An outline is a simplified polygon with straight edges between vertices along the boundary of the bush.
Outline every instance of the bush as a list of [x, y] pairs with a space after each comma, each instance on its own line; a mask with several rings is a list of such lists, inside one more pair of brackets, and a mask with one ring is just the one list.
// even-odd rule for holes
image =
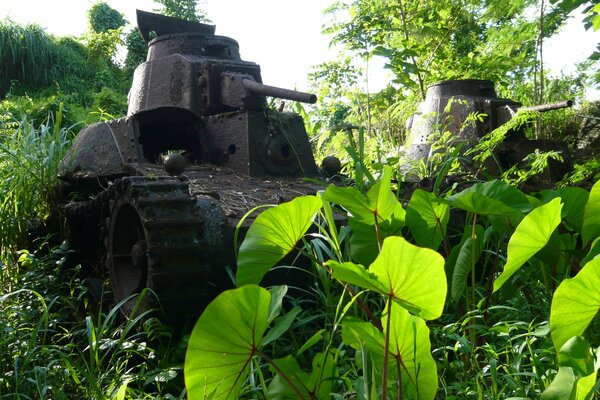
[[121, 93], [107, 87], [103, 87], [101, 91], [94, 95], [93, 109], [97, 110], [116, 118], [125, 115], [127, 112], [127, 97]]
[[[70, 145], [70, 136], [68, 130], [62, 127], [62, 111], [60, 107], [54, 118], [50, 113], [45, 122], [36, 127], [33, 121], [25, 117], [19, 121], [12, 121], [13, 130], [10, 134], [6, 128], [0, 138], [0, 197], [2, 201], [0, 205], [0, 246], [1, 250], [0, 259], [5, 261], [11, 257], [12, 253], [23, 244], [25, 233], [32, 220], [43, 221], [52, 213], [54, 196], [60, 164]], [[3, 125], [8, 126], [6, 121]]]

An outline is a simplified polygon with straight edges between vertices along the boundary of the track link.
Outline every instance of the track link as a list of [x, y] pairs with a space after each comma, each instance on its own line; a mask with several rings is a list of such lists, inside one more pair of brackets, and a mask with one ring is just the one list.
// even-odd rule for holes
[[190, 196], [188, 183], [172, 178], [125, 177], [112, 188], [108, 222], [107, 255], [106, 261], [111, 285], [117, 302], [133, 297], [123, 305], [123, 311], [127, 316], [133, 312], [139, 292], [148, 287], [155, 295], [149, 294], [140, 302], [143, 309], [156, 305], [154, 298], [170, 318], [178, 315], [197, 316], [218, 291], [227, 286], [225, 268], [233, 263], [231, 245], [228, 221], [217, 201], [209, 196]]

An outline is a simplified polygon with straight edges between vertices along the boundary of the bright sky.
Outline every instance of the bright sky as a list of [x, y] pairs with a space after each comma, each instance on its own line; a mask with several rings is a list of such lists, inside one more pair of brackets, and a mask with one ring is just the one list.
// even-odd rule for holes
[[[216, 34], [231, 37], [239, 42], [242, 59], [258, 63], [261, 67], [264, 84], [306, 90], [309, 67], [336, 57], [328, 48], [328, 38], [321, 35], [322, 11], [334, 0], [199, 0], [200, 7], [204, 9], [216, 27]], [[0, 0], [0, 18], [7, 17], [18, 23], [37, 23], [56, 36], [70, 35], [78, 36], [87, 30], [87, 12], [96, 0]], [[585, 31], [581, 23], [576, 20], [560, 36], [547, 41], [545, 45], [545, 63], [554, 74], [574, 72], [574, 63], [591, 55], [600, 39], [600, 32]], [[159, 6], [152, 0], [105, 0], [111, 7], [123, 13], [131, 24], [135, 25], [135, 8], [151, 11]], [[371, 67], [370, 87], [375, 90], [384, 86], [390, 74], [381, 68]]]

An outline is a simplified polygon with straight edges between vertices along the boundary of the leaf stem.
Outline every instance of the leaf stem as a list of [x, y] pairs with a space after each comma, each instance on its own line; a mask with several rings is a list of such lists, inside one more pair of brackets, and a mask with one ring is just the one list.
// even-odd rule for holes
[[476, 226], [477, 214], [474, 214], [472, 223], [471, 238], [471, 255], [470, 259], [471, 263], [471, 305], [470, 309], [475, 309], [475, 247], [477, 244], [476, 232], [475, 228]]
[[387, 306], [388, 311], [387, 316], [385, 332], [384, 357], [382, 376], [382, 400], [387, 400], [387, 389], [388, 373], [389, 351], [390, 329], [391, 322], [392, 302], [392, 295], [388, 295]]
[[298, 399], [305, 399], [305, 398], [302, 394], [298, 388], [284, 372], [274, 363], [272, 359], [265, 354], [265, 353], [261, 351], [257, 351], [258, 354], [268, 363], [273, 367], [276, 371], [289, 385], [296, 394]]
[[382, 242], [381, 233], [379, 227], [377, 216], [378, 216], [377, 212], [375, 212], [374, 215], [374, 224], [376, 235], [378, 247], [378, 251], [381, 252], [382, 246]]

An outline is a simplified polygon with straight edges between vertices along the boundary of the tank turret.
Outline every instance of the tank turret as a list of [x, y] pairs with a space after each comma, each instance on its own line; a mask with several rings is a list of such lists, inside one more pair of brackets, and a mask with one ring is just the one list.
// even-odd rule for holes
[[[522, 107], [521, 103], [508, 99], [497, 97], [493, 81], [469, 79], [467, 80], [454, 80], [439, 82], [428, 87], [425, 100], [408, 122], [407, 155], [410, 160], [427, 160], [430, 156], [432, 135], [442, 131], [449, 131], [452, 135], [451, 142], [455, 144], [463, 143], [463, 152], [477, 144], [480, 138], [514, 118], [519, 109], [528, 111], [545, 112], [573, 106], [572, 100], [526, 107]], [[537, 148], [545, 151], [554, 148], [564, 152], [568, 152], [564, 144], [545, 140], [526, 140], [523, 130], [509, 132], [510, 140], [504, 147], [499, 149], [499, 157], [504, 168], [521, 161], [525, 155]], [[483, 114], [483, 118], [473, 123], [466, 123], [472, 114]], [[527, 153], [514, 150], [517, 148], [527, 149]]]
[[[316, 102], [316, 95], [264, 85], [258, 64], [241, 60], [238, 43], [232, 38], [214, 35], [215, 26], [185, 21], [138, 10], [138, 24], [143, 37], [148, 40], [148, 59], [136, 68], [129, 97], [128, 117], [91, 126], [79, 134], [67, 164], [66, 178], [94, 178], [128, 174], [140, 164], [160, 162], [164, 154], [175, 151], [184, 153], [190, 164], [211, 164], [226, 167], [249, 176], [281, 176], [296, 177], [317, 175], [317, 170], [302, 119], [298, 114], [278, 112], [267, 107], [266, 96], [312, 103]], [[159, 35], [151, 40], [151, 32]]]

